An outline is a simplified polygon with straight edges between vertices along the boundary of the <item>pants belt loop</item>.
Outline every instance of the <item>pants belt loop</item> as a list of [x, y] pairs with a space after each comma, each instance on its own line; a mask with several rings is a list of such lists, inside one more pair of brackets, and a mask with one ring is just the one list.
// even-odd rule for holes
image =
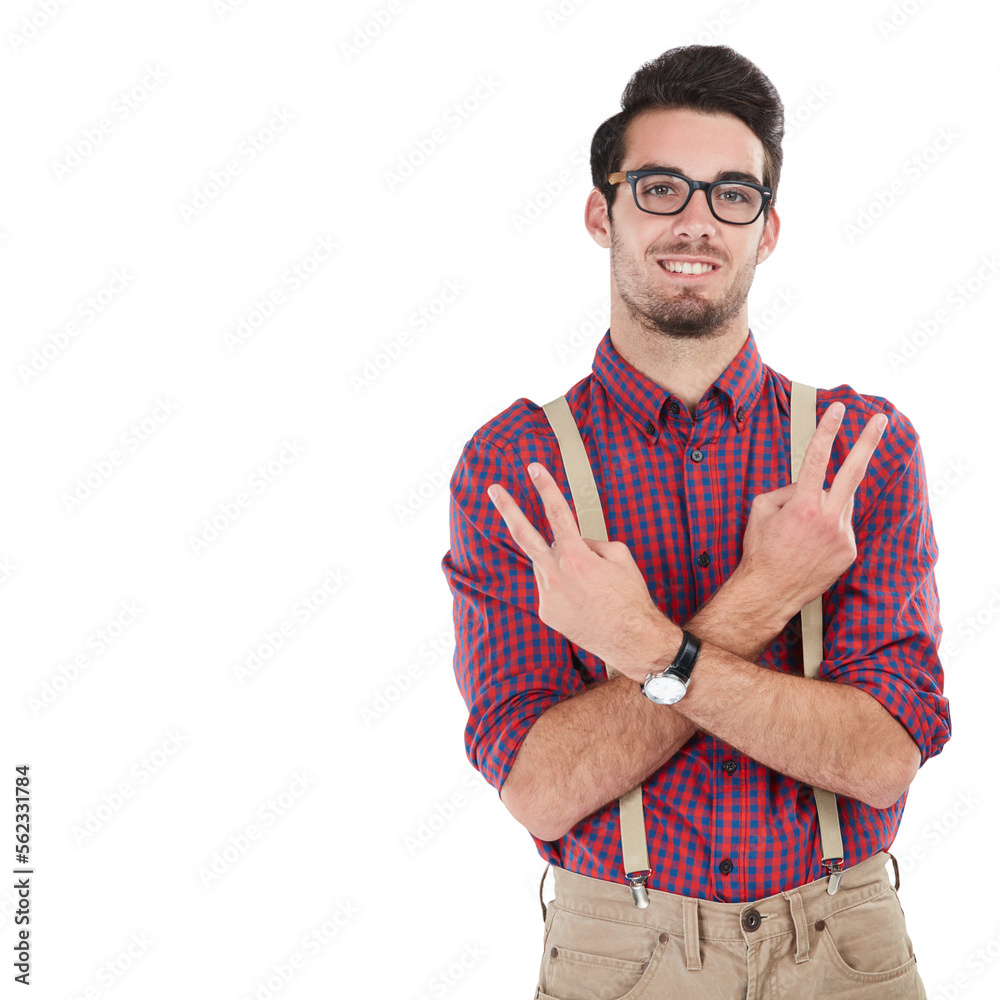
[[698, 898], [685, 897], [682, 902], [683, 910], [684, 933], [687, 970], [702, 970], [700, 951], [698, 914]]
[[539, 887], [539, 899], [542, 911], [543, 923], [547, 917], [547, 908], [543, 896], [543, 888], [545, 879], [550, 869], [551, 865], [548, 863], [543, 871]]
[[897, 893], [900, 887], [899, 870], [897, 859], [889, 852], [887, 852], [893, 863], [895, 876], [895, 884], [894, 888]]
[[795, 962], [799, 964], [809, 960], [809, 940], [808, 929], [801, 896], [797, 890], [782, 891], [783, 896], [789, 901], [796, 937], [796, 947]]

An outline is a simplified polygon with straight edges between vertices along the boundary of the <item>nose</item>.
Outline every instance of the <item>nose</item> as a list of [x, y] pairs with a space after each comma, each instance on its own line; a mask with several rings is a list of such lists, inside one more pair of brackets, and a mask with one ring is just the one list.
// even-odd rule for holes
[[708, 202], [708, 192], [704, 189], [700, 189], [693, 192], [687, 204], [681, 212], [672, 217], [673, 231], [676, 236], [695, 240], [701, 237], [710, 237], [716, 234], [718, 226], [718, 222], [712, 214]]

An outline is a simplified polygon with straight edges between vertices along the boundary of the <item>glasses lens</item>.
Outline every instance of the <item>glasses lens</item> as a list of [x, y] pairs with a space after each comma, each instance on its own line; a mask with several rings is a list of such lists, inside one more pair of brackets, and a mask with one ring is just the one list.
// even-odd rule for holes
[[668, 174], [655, 174], [639, 178], [636, 184], [636, 194], [640, 208], [646, 211], [656, 213], [670, 213], [679, 210], [688, 196], [689, 186], [680, 176]]
[[725, 183], [716, 185], [712, 191], [712, 207], [719, 217], [735, 223], [747, 223], [754, 219], [760, 211], [763, 198], [761, 192], [747, 185], [736, 183]]

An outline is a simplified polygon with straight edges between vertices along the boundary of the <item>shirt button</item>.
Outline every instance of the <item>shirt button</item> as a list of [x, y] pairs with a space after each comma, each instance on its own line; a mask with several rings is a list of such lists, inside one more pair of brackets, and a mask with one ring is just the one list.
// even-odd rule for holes
[[759, 928], [761, 921], [761, 917], [758, 911], [751, 909], [744, 914], [743, 919], [743, 925], [747, 931], [754, 931]]
[[738, 407], [736, 414], [737, 421], [742, 421], [744, 417], [744, 410], [742, 407]]
[[703, 568], [708, 566], [710, 562], [710, 557], [707, 552], [703, 552], [697, 556], [697, 561], [698, 565]]
[[723, 769], [731, 776], [737, 769], [738, 765], [736, 761], [730, 758], [725, 760], [722, 765]]
[[704, 454], [700, 449], [696, 449], [691, 452], [690, 458], [695, 462], [700, 462], [704, 459]]
[[647, 434], [653, 434], [655, 430], [655, 425], [651, 421], [647, 421], [645, 428]]
[[733, 863], [728, 859], [724, 859], [718, 866], [721, 873], [725, 874], [729, 874], [733, 869]]
[[678, 403], [674, 401], [671, 401], [668, 406], [670, 414], [675, 415], [679, 413], [680, 408]]

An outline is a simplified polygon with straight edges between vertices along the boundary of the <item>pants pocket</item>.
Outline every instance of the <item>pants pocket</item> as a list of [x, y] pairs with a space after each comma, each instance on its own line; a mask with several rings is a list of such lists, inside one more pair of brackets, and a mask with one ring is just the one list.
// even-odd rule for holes
[[[819, 921], [816, 931], [820, 948], [816, 955], [826, 955], [830, 968], [836, 977], [856, 983], [888, 983], [914, 974], [916, 960], [906, 928], [903, 913], [895, 892], [888, 887], [883, 893], [863, 903], [836, 912]], [[891, 997], [883, 991], [878, 996]]]
[[667, 938], [655, 928], [624, 922], [593, 914], [567, 910], [554, 904], [556, 909], [546, 935], [539, 982], [539, 996], [562, 1000], [623, 1000], [632, 995], [643, 982], [656, 951]]

